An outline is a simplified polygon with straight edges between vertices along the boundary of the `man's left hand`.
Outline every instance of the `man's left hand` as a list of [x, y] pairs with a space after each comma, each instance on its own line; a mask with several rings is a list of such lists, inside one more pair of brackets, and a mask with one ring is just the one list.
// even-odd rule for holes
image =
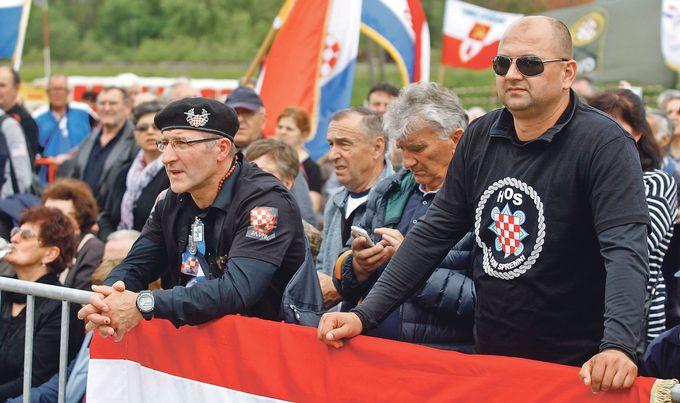
[[107, 314], [111, 319], [111, 325], [115, 330], [115, 340], [120, 341], [127, 332], [139, 324], [143, 318], [136, 305], [137, 293], [126, 290], [122, 292], [114, 292], [105, 299], [105, 302], [110, 308]]
[[627, 354], [617, 349], [605, 349], [583, 364], [579, 373], [579, 378], [581, 378], [585, 385], [590, 387], [593, 393], [604, 391], [628, 388], [632, 386], [637, 375], [637, 367]]

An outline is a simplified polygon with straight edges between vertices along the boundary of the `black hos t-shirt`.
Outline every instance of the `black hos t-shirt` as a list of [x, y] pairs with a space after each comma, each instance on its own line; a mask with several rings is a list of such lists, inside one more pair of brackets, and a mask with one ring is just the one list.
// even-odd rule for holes
[[461, 229], [468, 225], [474, 226], [478, 246], [475, 258], [474, 277], [478, 297], [475, 316], [477, 349], [481, 353], [521, 356], [559, 362], [580, 363], [597, 352], [603, 335], [606, 272], [597, 237], [598, 233], [613, 227], [631, 223], [648, 224], [649, 218], [645, 198], [640, 163], [633, 139], [612, 119], [577, 101], [572, 94], [571, 103], [556, 125], [534, 141], [523, 143], [517, 139], [511, 114], [505, 109], [489, 113], [472, 124], [462, 139], [447, 175], [445, 186], [434, 200], [434, 204], [458, 217], [468, 217], [460, 222]]

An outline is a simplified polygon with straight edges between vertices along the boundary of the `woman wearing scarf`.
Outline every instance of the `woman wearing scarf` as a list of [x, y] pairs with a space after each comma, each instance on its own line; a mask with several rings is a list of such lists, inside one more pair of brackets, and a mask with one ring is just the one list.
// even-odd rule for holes
[[161, 160], [161, 153], [156, 146], [156, 142], [160, 137], [160, 132], [155, 126], [153, 122], [155, 114], [162, 109], [163, 104], [156, 101], [141, 103], [132, 110], [135, 123], [135, 138], [140, 150], [130, 165], [124, 165], [117, 175], [113, 187], [109, 193], [103, 210], [99, 218], [100, 229], [99, 238], [105, 241], [109, 234], [117, 230], [132, 229], [141, 231], [155, 203], [157, 197], [160, 192], [169, 187], [169, 181]]

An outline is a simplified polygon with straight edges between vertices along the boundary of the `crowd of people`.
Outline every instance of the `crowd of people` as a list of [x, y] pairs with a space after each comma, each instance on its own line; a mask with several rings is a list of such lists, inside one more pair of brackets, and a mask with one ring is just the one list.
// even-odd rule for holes
[[[493, 62], [499, 99], [505, 107], [488, 113], [464, 109], [455, 91], [430, 83], [413, 83], [401, 89], [381, 82], [368, 92], [364, 105], [335, 112], [326, 131], [330, 152], [320, 162], [313, 161], [304, 145], [312, 133], [312, 121], [305, 110], [292, 105], [277, 116], [274, 136], [262, 136], [268, 112], [259, 95], [249, 86], [238, 87], [223, 100], [200, 98], [188, 81], [171, 86], [162, 96], [106, 86], [97, 95], [93, 107], [69, 100], [68, 77], [53, 74], [46, 85], [49, 104], [29, 114], [18, 101], [19, 74], [7, 67], [0, 67], [0, 233], [11, 245], [0, 272], [23, 280], [95, 291], [88, 305], [72, 312], [69, 391], [77, 399], [85, 392], [87, 349], [93, 332], [119, 339], [143, 320], [167, 319], [177, 326], [198, 324], [234, 313], [318, 327], [318, 339], [336, 348], [360, 333], [462, 352], [523, 357], [581, 367], [580, 378], [594, 392], [631, 387], [637, 374], [680, 378], [680, 233], [677, 229], [680, 176], [680, 91], [670, 90], [659, 95], [658, 109], [649, 109], [638, 95], [625, 87], [599, 93], [586, 77], [578, 77], [569, 31], [560, 21], [545, 17], [523, 17], [507, 29]], [[0, 328], [0, 402], [21, 395], [26, 296], [2, 292]], [[32, 383], [37, 394], [56, 397], [60, 312], [57, 301], [37, 299]], [[48, 184], [47, 166], [34, 164], [42, 156], [57, 168], [57, 180]], [[281, 304], [295, 286], [300, 306]]]

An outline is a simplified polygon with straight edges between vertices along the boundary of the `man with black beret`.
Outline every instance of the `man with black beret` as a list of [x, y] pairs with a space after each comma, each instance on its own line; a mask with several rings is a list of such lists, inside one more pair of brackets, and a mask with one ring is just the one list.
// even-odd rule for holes
[[[170, 189], [161, 194], [138, 240], [126, 258], [111, 273], [103, 286], [93, 288], [95, 293], [78, 315], [88, 322], [88, 328], [98, 328], [103, 336], [114, 335], [119, 339], [143, 319], [159, 318], [168, 319], [176, 326], [187, 324], [194, 325], [234, 313], [278, 321], [282, 294], [287, 283], [304, 260], [305, 248], [299, 209], [290, 193], [276, 178], [247, 162], [234, 146], [233, 139], [240, 126], [235, 111], [221, 102], [200, 98], [186, 98], [169, 104], [155, 116], [155, 123], [162, 135], [157, 144], [162, 153], [162, 160], [170, 181]], [[147, 284], [161, 278], [163, 290], [147, 291]]]

